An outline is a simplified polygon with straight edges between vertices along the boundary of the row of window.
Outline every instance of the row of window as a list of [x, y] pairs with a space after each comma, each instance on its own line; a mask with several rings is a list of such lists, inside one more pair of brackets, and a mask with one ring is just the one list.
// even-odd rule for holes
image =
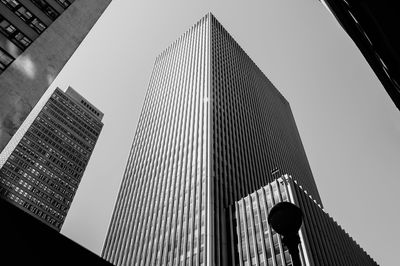
[[[92, 151], [92, 146], [81, 140], [66, 130], [61, 124], [57, 123], [52, 120], [51, 120], [49, 124], [45, 119], [43, 119], [39, 116], [35, 119], [46, 126], [44, 127], [46, 127], [49, 131], [54, 132], [58, 135], [57, 136], [63, 139], [67, 142], [72, 146], [76, 145], [75, 143], [79, 144], [82, 147], [90, 152]], [[57, 130], [60, 129], [62, 130]]]
[[[64, 146], [70, 146], [82, 153], [83, 153], [84, 149], [79, 146], [73, 141], [60, 132], [58, 130], [57, 132], [47, 123], [42, 123], [37, 120], [36, 120], [34, 124], [34, 126], [42, 132], [42, 133], [51, 138], [55, 141], [59, 143]], [[86, 148], [90, 151], [92, 150], [88, 146], [84, 146]], [[43, 136], [37, 135], [41, 137], [42, 140]], [[45, 122], [42, 120], [41, 120], [41, 121]]]
[[[52, 118], [47, 114], [43, 111], [40, 116], [37, 117], [37, 120], [42, 121], [40, 120], [44, 120], [43, 123], [44, 123], [50, 128], [54, 128], [52, 129], [56, 132], [60, 131], [59, 135], [61, 132], [82, 146], [89, 150], [94, 147], [93, 145], [93, 141], [90, 140], [90, 139], [86, 142], [83, 141], [77, 137], [70, 131], [66, 129], [65, 125], [58, 122], [53, 118]], [[86, 144], [89, 143], [89, 146]]]
[[60, 4], [62, 7], [66, 8], [70, 6], [71, 4], [71, 2], [67, 0], [56, 0], [56, 2]]
[[15, 59], [4, 50], [0, 47], [0, 73], [2, 73], [8, 65], [10, 65], [13, 61]]
[[[65, 113], [63, 112], [57, 107], [53, 104], [49, 103], [44, 107], [44, 109], [56, 118], [65, 124], [67, 127], [71, 129], [80, 136], [85, 139], [89, 138], [93, 140], [94, 142], [96, 141], [96, 137], [94, 136], [84, 128], [82, 124], [78, 121], [69, 116]], [[72, 124], [73, 126], [69, 125]]]
[[[74, 123], [72, 119], [65, 119], [63, 118], [67, 118], [60, 114], [62, 113], [60, 111], [53, 108], [48, 108], [46, 105], [43, 109], [47, 111], [45, 112], [43, 111], [42, 113], [47, 113], [51, 115], [53, 117], [60, 121], [60, 124], [69, 128], [70, 130], [90, 143], [95, 142], [90, 140], [87, 134], [83, 134], [87, 132], [83, 132], [82, 130], [83, 128], [79, 126], [76, 122]], [[81, 153], [80, 156], [77, 157], [83, 157]], [[39, 115], [42, 116], [42, 114]]]
[[[46, 135], [37, 129], [38, 128], [31, 127], [29, 130], [35, 134], [41, 139], [46, 142], [49, 143], [54, 146], [56, 145], [60, 146], [65, 147], [72, 150], [72, 148], [61, 141], [61, 139], [57, 138], [51, 138]], [[63, 170], [73, 175], [75, 174], [75, 170], [78, 173], [82, 173], [83, 169], [77, 166], [72, 169], [68, 164], [64, 164], [64, 163], [58, 160], [56, 161], [51, 161], [61, 169], [59, 170]], [[42, 161], [46, 163], [50, 161]]]
[[[49, 26], [43, 22], [18, 0], [0, 0], [0, 3], [4, 4], [9, 9], [37, 33], [40, 34]], [[24, 50], [31, 44], [33, 40], [25, 35], [21, 30], [1, 15], [0, 16], [0, 33], [7, 37], [12, 42], [21, 49]], [[46, 0], [29, 0], [35, 5], [46, 15], [53, 21], [60, 15]], [[2, 73], [14, 59], [13, 57], [0, 47], [0, 73]], [[59, 5], [65, 9], [71, 5], [71, 2], [66, 0], [55, 0]]]
[[59, 13], [50, 5], [45, 1], [43, 0], [29, 0], [33, 3], [40, 9], [51, 19], [54, 21], [59, 15]]
[[[30, 194], [23, 189], [17, 186], [11, 182], [5, 179], [2, 179], [1, 182], [4, 186], [12, 190], [7, 192], [9, 193], [4, 193], [2, 194], [6, 194], [9, 199], [13, 201], [26, 208], [30, 208], [34, 207], [36, 211], [37, 208], [30, 204], [25, 200], [28, 200], [32, 203], [39, 207], [40, 209], [45, 211], [51, 214], [57, 219], [63, 220], [65, 217], [55, 210], [36, 198], [36, 197]], [[10, 191], [15, 191], [17, 195], [15, 195]], [[39, 214], [45, 213], [41, 211], [41, 213]], [[34, 212], [34, 214], [38, 214], [36, 213]]]
[[[37, 151], [44, 156], [46, 156], [47, 151], [53, 152], [52, 151], [52, 149], [46, 144], [40, 140], [39, 140], [37, 136], [32, 133], [28, 131], [26, 134], [26, 136], [33, 140], [31, 141], [24, 137], [24, 141], [26, 141], [26, 143]], [[62, 149], [58, 149], [59, 152], [68, 158], [68, 159], [73, 161], [79, 165], [86, 165], [87, 159], [83, 157], [84, 158], [79, 158], [70, 152], [65, 149], [61, 147], [60, 148]], [[57, 156], [62, 157], [62, 156], [57, 153]]]
[[[71, 118], [78, 122], [88, 131], [95, 136], [97, 136], [100, 134], [95, 130], [93, 129], [95, 125], [86, 119], [80, 114], [75, 111], [77, 110], [72, 109], [69, 105], [62, 100], [60, 100], [60, 102], [58, 102], [52, 98], [49, 100], [54, 103], [57, 107], [63, 111], [64, 111], [64, 115], [68, 115], [72, 117]], [[65, 104], [60, 104], [61, 101], [62, 102]]]
[[76, 114], [83, 119], [93, 127], [97, 131], [98, 131], [103, 127], [102, 123], [95, 119], [91, 116], [87, 114], [87, 112], [83, 109], [82, 109], [80, 105], [76, 103], [60, 91], [56, 91], [55, 95], [54, 96], [55, 99], [59, 100], [74, 111], [75, 115]]
[[0, 32], [20, 48], [23, 50], [31, 44], [32, 40], [30, 39], [26, 36], [19, 30], [7, 20], [4, 17], [0, 15]]
[[[54, 168], [51, 164], [49, 160], [48, 162], [45, 158], [50, 158], [51, 155], [55, 155], [58, 158], [63, 157], [56, 151], [64, 152], [59, 149], [61, 147], [57, 147], [57, 151], [49, 147], [46, 143], [41, 140], [36, 138], [32, 133], [28, 131], [26, 134], [29, 138], [33, 138], [36, 142], [31, 141], [25, 138], [23, 139], [25, 143], [35, 150], [41, 151], [41, 152], [44, 156], [44, 158], [40, 156], [39, 156], [38, 160], [44, 165], [50, 166], [51, 170], [54, 170]], [[72, 170], [68, 169], [68, 171], [72, 175], [70, 176], [64, 172], [59, 170], [60, 169], [56, 169], [54, 172], [55, 175], [56, 173], [65, 178], [73, 185], [77, 185], [80, 177], [80, 173], [76, 172], [74, 173]], [[51, 176], [53, 176], [53, 174], [50, 170]]]
[[[57, 150], [64, 154], [65, 154], [64, 151], [69, 151], [71, 155], [72, 154], [76, 156], [82, 156], [82, 153], [81, 153], [75, 149], [68, 145], [62, 145], [62, 143], [55, 142], [53, 139], [48, 137], [35, 128], [33, 128], [29, 130], [26, 134], [28, 137], [35, 141], [40, 141], [40, 143], [47, 143], [54, 147]], [[43, 138], [40, 137], [44, 136], [43, 137]]]
[[41, 34], [47, 27], [45, 24], [30, 11], [17, 0], [0, 0], [4, 5], [5, 5], [13, 12], [22, 20], [27, 24], [34, 30], [39, 34]]
[[[63, 188], [67, 186], [61, 185], [66, 183], [56, 176], [53, 178], [49, 178], [35, 170], [34, 168], [30, 167], [27, 168], [25, 173], [21, 172], [20, 169], [9, 162], [7, 162], [5, 167], [3, 167], [2, 171], [4, 175], [10, 177], [10, 179], [15, 180], [22, 176], [34, 184], [39, 184], [39, 182], [43, 184], [47, 184], [51, 189], [55, 190], [64, 195], [64, 197], [56, 193], [55, 198], [63, 201], [68, 207], [70, 201], [65, 198], [72, 200], [74, 194]], [[33, 173], [31, 174], [36, 177], [34, 178], [28, 173]], [[61, 184], [56, 183], [57, 181]]]
[[[29, 175], [17, 167], [14, 166], [14, 171], [17, 171], [17, 175], [11, 174], [13, 175], [9, 175], [13, 181], [15, 179], [20, 179], [18, 183], [28, 189], [33, 191], [33, 188], [39, 188], [43, 190], [42, 193], [44, 191], [51, 196], [56, 198], [67, 205], [69, 205], [70, 202], [46, 186], [42, 183], [29, 176]], [[29, 171], [29, 169], [33, 169], [31, 167], [27, 167], [23, 165], [23, 160], [22, 160], [18, 158], [11, 154], [10, 158], [14, 163]], [[28, 183], [22, 180], [23, 176], [26, 179], [28, 179], [30, 183]], [[12, 169], [12, 164], [8, 164], [8, 167]], [[63, 211], [67, 208], [62, 208]], [[33, 185], [37, 185], [35, 187], [31, 186]], [[7, 173], [6, 171], [3, 172]], [[26, 178], [29, 177], [31, 178]]]
[[81, 103], [91, 111], [97, 115], [98, 116], [101, 114], [97, 111], [89, 104], [85, 101], [83, 100], [81, 100]]
[[63, 104], [64, 105], [70, 110], [84, 121], [97, 130], [95, 126], [99, 127], [101, 126], [97, 123], [92, 123], [95, 121], [92, 117], [87, 114], [86, 115], [87, 111], [84, 110], [68, 97], [64, 94], [62, 92], [56, 91], [56, 92], [52, 97]]
[[[51, 196], [60, 201], [60, 203], [64, 204], [69, 207], [70, 201], [65, 198], [48, 187], [40, 180], [38, 180], [34, 178], [30, 175], [26, 173], [24, 173], [23, 176], [27, 180], [31, 183], [28, 183], [22, 180], [22, 179], [18, 182], [21, 184], [25, 187], [31, 190], [32, 186], [31, 184], [35, 185], [40, 188], [46, 192]], [[66, 209], [61, 209], [64, 210]]]

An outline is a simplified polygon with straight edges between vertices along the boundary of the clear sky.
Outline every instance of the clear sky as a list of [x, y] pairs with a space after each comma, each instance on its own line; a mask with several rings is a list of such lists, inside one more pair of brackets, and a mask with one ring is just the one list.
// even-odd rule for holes
[[290, 103], [326, 211], [381, 265], [396, 265], [399, 246], [395, 239], [400, 239], [398, 203], [400, 163], [400, 114], [371, 69], [352, 41], [318, 0], [208, 1], [146, 1], [114, 0], [52, 85], [64, 90], [70, 85], [97, 107], [105, 113], [103, 129], [61, 232], [65, 235], [100, 255], [108, 227], [155, 58], [164, 49], [210, 10]]

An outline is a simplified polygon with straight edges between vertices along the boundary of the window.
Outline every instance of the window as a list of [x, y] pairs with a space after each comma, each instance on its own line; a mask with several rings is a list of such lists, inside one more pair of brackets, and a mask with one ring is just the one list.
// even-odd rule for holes
[[4, 4], [12, 8], [14, 8], [18, 6], [19, 6], [19, 2], [14, 0], [1, 0]]
[[14, 58], [1, 48], [0, 49], [0, 74], [14, 59]]
[[0, 17], [0, 27], [2, 31], [3, 32], [4, 32], [8, 35], [14, 33], [16, 29], [13, 25], [12, 25], [6, 20], [1, 16]]
[[72, 4], [67, 0], [56, 0], [58, 4], [59, 4], [63, 7], [66, 8], [70, 6], [68, 5]]
[[26, 8], [18, 1], [16, 0], [0, 0], [3, 3], [21, 19], [27, 23], [28, 23], [30, 27], [40, 34], [45, 28], [46, 30], [46, 25], [37, 18]]
[[50, 19], [54, 20], [59, 16], [58, 12], [51, 7], [46, 1], [42, 0], [31, 0], [32, 4], [33, 3], [43, 11]]
[[28, 11], [25, 7], [21, 6], [16, 10], [15, 14], [16, 12], [17, 16], [18, 14], [20, 18], [25, 21], [29, 21], [33, 16], [31, 12]]
[[3, 17], [0, 14], [0, 32], [4, 34], [10, 40], [19, 47], [24, 50], [32, 41], [28, 38], [22, 33], [13, 25]]
[[46, 28], [46, 27], [39, 19], [35, 18], [34, 18], [30, 24], [31, 27], [33, 28], [39, 33], [43, 32]]
[[16, 34], [15, 37], [16, 40], [25, 47], [29, 46], [29, 45], [31, 42], [32, 41], [21, 33], [20, 32]]

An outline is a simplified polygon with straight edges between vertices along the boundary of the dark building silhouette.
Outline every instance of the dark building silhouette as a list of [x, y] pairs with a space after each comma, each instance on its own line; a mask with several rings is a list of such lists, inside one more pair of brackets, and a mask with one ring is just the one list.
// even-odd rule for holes
[[[317, 203], [322, 205], [314, 179], [288, 102], [219, 23], [212, 14], [207, 14], [157, 57], [155, 63], [129, 157], [102, 254], [104, 258], [117, 265], [233, 265], [238, 263], [231, 254], [235, 252], [234, 228], [230, 215], [231, 206], [253, 192], [267, 185], [286, 173], [293, 173]], [[248, 262], [237, 265], [250, 265], [250, 256]]]
[[109, 266], [113, 265], [81, 246], [34, 218], [30, 215], [0, 198], [0, 208], [2, 215], [0, 222], [0, 228], [3, 242], [1, 248], [1, 265], [25, 265], [58, 266], [85, 265]]
[[291, 176], [285, 175], [241, 199], [231, 206], [229, 215], [230, 219], [231, 237], [234, 241], [232, 248], [231, 260], [229, 265], [292, 265], [291, 257], [286, 246], [282, 245], [282, 238], [269, 225], [267, 220], [269, 212], [275, 204], [284, 201], [294, 203], [302, 209], [304, 220], [299, 233], [301, 241], [299, 248], [300, 257], [303, 265], [352, 265], [357, 266], [378, 265], [321, 207]]
[[398, 17], [398, 9], [395, 1], [343, 0], [338, 1], [332, 0], [321, 0], [352, 39], [359, 49], [379, 79], [396, 106], [400, 109], [400, 42], [398, 36], [398, 26], [400, 21]]
[[0, 0], [0, 127], [0, 153], [8, 142], [72, 55], [109, 4], [112, 0]]
[[66, 93], [57, 88], [45, 104], [40, 112], [26, 131], [22, 127], [3, 152], [0, 159], [0, 197], [30, 214], [56, 230], [60, 231], [70, 206], [103, 126], [101, 121], [103, 114], [69, 86]]

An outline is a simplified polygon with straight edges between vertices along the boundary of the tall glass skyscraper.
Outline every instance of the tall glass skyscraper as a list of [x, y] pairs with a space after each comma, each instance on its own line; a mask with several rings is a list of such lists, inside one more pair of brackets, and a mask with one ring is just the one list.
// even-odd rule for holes
[[117, 265], [228, 265], [233, 241], [230, 236], [229, 206], [271, 182], [286, 172], [296, 177], [299, 183], [321, 205], [321, 201], [295, 123], [289, 104], [262, 72], [211, 14], [207, 14], [157, 57], [129, 157], [104, 247], [103, 257]]

